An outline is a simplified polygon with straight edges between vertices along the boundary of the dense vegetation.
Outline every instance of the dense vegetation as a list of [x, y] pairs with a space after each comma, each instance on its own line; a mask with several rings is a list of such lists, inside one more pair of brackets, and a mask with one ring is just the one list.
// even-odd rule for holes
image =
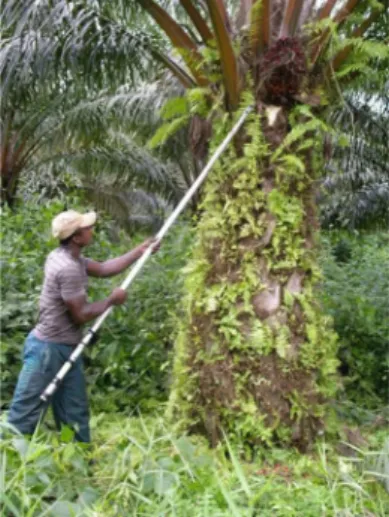
[[[190, 253], [193, 237], [188, 224], [179, 224], [135, 285], [125, 307], [118, 309], [101, 332], [99, 341], [86, 352], [92, 419], [93, 447], [87, 452], [71, 441], [72, 431], [65, 429], [58, 437], [49, 418], [31, 442], [17, 436], [2, 440], [3, 503], [9, 515], [51, 515], [55, 516], [80, 515], [223, 515], [294, 515], [363, 515], [367, 512], [383, 517], [389, 508], [389, 498], [378, 481], [386, 482], [387, 462], [384, 448], [387, 416], [383, 407], [388, 398], [387, 385], [388, 335], [385, 320], [387, 316], [387, 234], [351, 236], [343, 233], [326, 235], [323, 240], [322, 259], [325, 275], [322, 290], [324, 305], [333, 318], [340, 341], [339, 355], [344, 391], [332, 406], [340, 419], [334, 429], [305, 456], [274, 447], [259, 451], [247, 462], [242, 461], [239, 451], [226, 442], [213, 453], [202, 439], [176, 433], [164, 416], [170, 381], [175, 320], [181, 313], [179, 302], [183, 287], [181, 269]], [[2, 241], [7, 243], [2, 252], [2, 305], [1, 396], [3, 409], [7, 408], [20, 366], [20, 357], [24, 339], [35, 320], [43, 263], [47, 253], [55, 244], [48, 231], [51, 217], [64, 207], [59, 200], [43, 204], [34, 202], [19, 207], [16, 213], [2, 211]], [[87, 255], [100, 259], [126, 251], [143, 237], [139, 234], [132, 237], [122, 231], [107, 217], [100, 217], [94, 242]], [[115, 281], [95, 280], [90, 287], [90, 299], [98, 299], [107, 294]], [[79, 197], [72, 198], [73, 207], [81, 206]]]
[[[161, 250], [134, 285], [125, 308], [115, 310], [115, 314], [102, 329], [97, 343], [87, 351], [87, 367], [93, 404], [96, 409], [106, 411], [153, 407], [167, 398], [172, 358], [175, 322], [181, 313], [179, 302], [183, 292], [182, 271], [190, 254], [194, 235], [188, 223], [183, 222], [175, 226], [164, 242]], [[321, 295], [326, 312], [332, 317], [340, 342], [339, 357], [348, 399], [376, 408], [388, 399], [388, 358], [389, 336], [386, 322], [388, 317], [387, 295], [389, 288], [389, 279], [387, 273], [389, 236], [385, 233], [351, 235], [340, 231], [323, 235], [321, 259], [324, 275]], [[50, 222], [54, 215], [63, 209], [62, 201], [54, 200], [44, 204], [32, 202], [18, 208], [16, 214], [4, 209], [1, 216], [1, 239], [7, 245], [2, 248], [2, 305], [1, 318], [2, 338], [1, 371], [2, 403], [5, 408], [10, 400], [20, 366], [21, 349], [26, 335], [35, 322], [45, 257], [56, 245], [49, 232]], [[119, 229], [110, 218], [102, 216], [98, 223], [94, 241], [86, 254], [99, 261], [123, 253], [138, 243], [146, 234], [138, 234], [132, 236]], [[121, 280], [120, 279], [90, 280], [89, 296], [91, 300], [102, 299]], [[67, 198], [76, 209], [85, 206], [77, 196]]]
[[378, 402], [377, 396], [385, 403], [389, 397], [389, 362], [389, 329], [388, 325], [389, 313], [388, 301], [389, 285], [389, 277], [387, 273], [389, 261], [389, 248], [388, 235], [385, 231], [373, 234], [348, 234], [335, 232], [328, 235], [323, 263], [324, 276], [323, 289], [323, 301], [325, 309], [332, 315], [335, 329], [340, 340], [339, 356], [341, 363], [341, 370], [346, 377], [345, 383], [348, 397], [366, 406]]
[[[7, 0], [1, 6], [2, 36], [0, 47], [1, 100], [1, 310], [0, 399], [1, 415], [0, 511], [5, 517], [204, 516], [385, 516], [389, 514], [389, 442], [387, 438], [389, 387], [389, 275], [388, 87], [388, 11], [383, 0], [203, 0], [156, 1], [152, 0]], [[50, 414], [32, 437], [22, 437], [5, 422], [19, 368], [24, 339], [35, 323], [45, 256], [56, 244], [49, 234], [52, 217], [65, 208], [101, 209], [94, 242], [85, 255], [101, 260], [123, 253], [157, 230], [245, 108], [253, 111], [182, 217], [132, 287], [126, 305], [116, 309], [101, 330], [98, 341], [84, 352], [92, 415], [92, 446], [74, 443], [72, 428], [56, 431]], [[102, 299], [122, 279], [90, 280], [89, 299]]]
[[[251, 462], [243, 462], [230, 446], [210, 451], [205, 441], [198, 437], [176, 436], [159, 416], [101, 415], [92, 418], [92, 430], [95, 440], [93, 451], [87, 455], [77, 444], [69, 443], [70, 435], [64, 432], [61, 439], [46, 432], [44, 436], [35, 436], [30, 443], [20, 437], [2, 442], [1, 447], [7, 450], [6, 461], [2, 461], [2, 477], [5, 481], [2, 503], [8, 515], [22, 516], [33, 515], [56, 517], [107, 516], [141, 516], [252, 517], [256, 516], [307, 517], [357, 515], [384, 517], [389, 511], [389, 498], [383, 487], [377, 480], [385, 480], [384, 472], [387, 461], [384, 451], [379, 452], [385, 433], [382, 429], [370, 434], [368, 441], [348, 449], [349, 456], [339, 455], [332, 444], [321, 440], [309, 455], [301, 455], [296, 452], [274, 448], [264, 451]], [[87, 464], [91, 456], [95, 461], [93, 467]], [[365, 433], [372, 424], [361, 429]], [[371, 421], [372, 414], [364, 423]]]

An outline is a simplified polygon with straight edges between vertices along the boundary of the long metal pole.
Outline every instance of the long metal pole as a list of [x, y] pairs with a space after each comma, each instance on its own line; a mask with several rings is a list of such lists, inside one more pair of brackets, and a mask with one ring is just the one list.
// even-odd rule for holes
[[[217, 149], [206, 166], [191, 186], [175, 209], [168, 218], [156, 236], [156, 242], [160, 242], [186, 206], [200, 186], [206, 178], [209, 172], [217, 160], [227, 147], [244, 122], [246, 118], [253, 108], [248, 106], [235, 125]], [[53, 395], [60, 383], [78, 358], [82, 353], [84, 349], [91, 341], [95, 337], [98, 330], [111, 312], [114, 307], [111, 306], [96, 320], [94, 324], [74, 350], [69, 358], [63, 365], [51, 383], [46, 388], [40, 397], [42, 401], [46, 402]], [[126, 290], [141, 270], [152, 253], [155, 242], [149, 246], [132, 269], [120, 287]]]

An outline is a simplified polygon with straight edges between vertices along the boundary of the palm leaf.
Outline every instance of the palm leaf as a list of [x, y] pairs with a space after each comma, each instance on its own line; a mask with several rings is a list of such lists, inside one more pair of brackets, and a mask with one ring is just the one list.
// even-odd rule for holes
[[196, 86], [196, 82], [187, 72], [171, 59], [167, 56], [159, 52], [153, 51], [152, 54], [156, 60], [161, 62], [180, 82], [185, 88], [190, 88]]
[[240, 30], [244, 27], [248, 26], [250, 22], [250, 18], [252, 9], [254, 4], [255, 4], [255, 0], [241, 0], [238, 11], [235, 18], [234, 23], [236, 30]]
[[84, 182], [82, 186], [87, 196], [97, 208], [103, 210], [113, 218], [122, 226], [130, 232], [141, 230], [143, 231], [147, 230], [156, 233], [162, 225], [169, 209], [169, 204], [162, 198], [157, 195], [146, 192], [140, 189], [130, 190], [123, 190], [111, 189], [104, 184]]
[[340, 141], [333, 138], [327, 157], [327, 173], [323, 183], [323, 189], [321, 201], [322, 224], [327, 227], [331, 225], [353, 228], [364, 228], [382, 225], [389, 218], [389, 172], [387, 164], [389, 159], [387, 143], [389, 136], [388, 130], [389, 124], [389, 100], [387, 95], [369, 97], [365, 94], [354, 94], [345, 99], [345, 104], [333, 112], [330, 119], [331, 124], [349, 137], [349, 146], [339, 145]]
[[225, 4], [224, 0], [214, 0], [215, 5], [217, 6], [218, 12], [219, 12], [225, 26], [228, 31], [231, 32], [231, 27], [232, 29], [231, 23]]
[[304, 4], [304, 0], [289, 0], [286, 5], [282, 22], [280, 30], [279, 37], [282, 38], [294, 36], [298, 27], [299, 20]]
[[251, 44], [254, 56], [258, 57], [270, 43], [271, 30], [270, 25], [271, 25], [270, 16], [272, 9], [271, 0], [257, 0], [253, 5], [251, 10], [250, 31]]
[[199, 85], [204, 86], [208, 84], [208, 82], [204, 76], [199, 70], [202, 59], [197, 50], [197, 46], [195, 43], [179, 25], [173, 19], [169, 14], [152, 0], [138, 0], [141, 6], [147, 11], [166, 34], [173, 44], [175, 48], [184, 50], [183, 57], [185, 61]]
[[[369, 17], [362, 22], [353, 32], [351, 36], [353, 38], [359, 38], [368, 30], [378, 17], [382, 11], [379, 10], [373, 10]], [[353, 45], [348, 45], [343, 49], [333, 58], [332, 63], [332, 67], [336, 72], [340, 67], [348, 57], [353, 49]]]
[[331, 16], [332, 11], [335, 5], [338, 0], [327, 0], [327, 2], [323, 5], [318, 14], [317, 20], [322, 20]]
[[13, 89], [13, 83], [31, 83], [31, 75], [39, 80], [41, 87], [43, 78], [47, 84], [64, 84], [64, 78], [75, 81], [82, 74], [83, 84], [90, 90], [101, 88], [102, 84], [110, 82], [117, 85], [124, 81], [150, 76], [149, 63], [153, 52], [162, 52], [156, 36], [141, 28], [127, 25], [118, 15], [114, 20], [104, 13], [100, 4], [77, 1], [71, 4], [65, 0], [58, 0], [54, 5], [48, 0], [39, 2], [29, 1], [26, 5], [16, 0], [9, 0], [3, 10], [7, 23], [7, 34], [12, 34], [12, 38], [3, 40], [1, 49], [2, 81], [3, 88]]
[[175, 47], [184, 49], [190, 52], [194, 52], [197, 50], [197, 46], [191, 38], [187, 34], [173, 19], [169, 14], [152, 0], [138, 0], [141, 5], [154, 19], [169, 37]]
[[194, 6], [191, 0], [180, 0], [180, 2], [186, 11], [200, 35], [204, 43], [207, 44], [208, 41], [213, 39], [214, 37], [205, 21], [199, 12]]
[[239, 102], [240, 86], [240, 81], [237, 60], [234, 53], [230, 36], [226, 24], [222, 3], [215, 0], [206, 0], [217, 42], [223, 75], [223, 80], [226, 93], [228, 107], [234, 111], [237, 107]]
[[334, 21], [338, 23], [338, 24], [346, 20], [347, 18], [355, 8], [358, 4], [359, 0], [347, 0], [347, 1], [344, 5], [334, 17]]
[[[323, 31], [323, 32], [313, 50], [311, 60], [313, 67], [324, 50], [329, 40], [330, 35], [330, 31], [327, 29]], [[348, 0], [345, 4], [333, 18], [334, 22], [338, 23], [338, 25], [343, 23], [351, 13], [358, 4], [358, 0]], [[327, 18], [329, 18], [336, 2], [336, 0], [329, 0], [323, 7], [320, 12], [318, 18], [320, 20]]]

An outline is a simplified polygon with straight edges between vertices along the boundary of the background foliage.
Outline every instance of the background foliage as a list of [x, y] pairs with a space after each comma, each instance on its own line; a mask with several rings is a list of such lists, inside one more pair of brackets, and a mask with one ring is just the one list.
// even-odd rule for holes
[[325, 309], [332, 315], [335, 327], [340, 339], [340, 355], [348, 396], [364, 405], [377, 403], [377, 396], [386, 403], [389, 398], [389, 308], [388, 304], [389, 282], [388, 270], [389, 258], [389, 235], [385, 232], [370, 234], [354, 234], [343, 232], [326, 233], [324, 241], [323, 266], [324, 272], [323, 301]]

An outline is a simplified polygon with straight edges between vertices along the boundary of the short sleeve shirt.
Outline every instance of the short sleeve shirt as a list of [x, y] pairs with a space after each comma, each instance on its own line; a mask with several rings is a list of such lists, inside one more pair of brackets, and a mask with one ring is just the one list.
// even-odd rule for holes
[[73, 320], [65, 302], [81, 296], [86, 296], [88, 281], [86, 265], [88, 260], [83, 257], [75, 259], [67, 248], [61, 247], [51, 252], [47, 258], [44, 269], [44, 280], [39, 303], [39, 319], [34, 331], [38, 338], [47, 341], [72, 345], [76, 345], [82, 338], [82, 326], [77, 324]]

